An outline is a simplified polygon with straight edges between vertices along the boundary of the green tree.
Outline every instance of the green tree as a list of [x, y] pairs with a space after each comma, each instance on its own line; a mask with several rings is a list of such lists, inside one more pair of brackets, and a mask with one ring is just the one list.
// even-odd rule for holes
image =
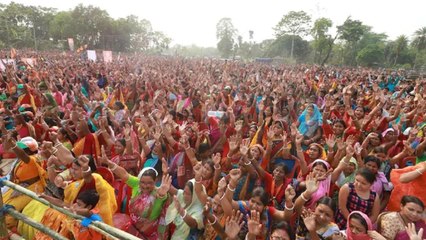
[[[298, 62], [306, 62], [310, 51], [309, 41], [303, 40], [300, 36], [288, 35], [284, 35], [272, 41], [265, 47], [265, 57], [289, 57], [296, 60]], [[294, 57], [291, 57], [291, 51], [292, 47], [294, 52]]]
[[393, 48], [394, 54], [394, 60], [393, 65], [395, 65], [397, 64], [400, 57], [403, 53], [404, 51], [408, 50], [408, 40], [407, 36], [403, 35], [399, 35], [395, 41], [394, 50]]
[[421, 66], [425, 64], [426, 64], [426, 61], [422, 61], [424, 58], [425, 60], [426, 52], [426, 27], [423, 27], [415, 31], [414, 36], [414, 38], [412, 42], [412, 46], [417, 50], [415, 56], [414, 64], [414, 68], [416, 68], [416, 66]]
[[229, 18], [223, 18], [221, 19], [220, 19], [216, 26], [216, 37], [219, 42], [217, 43], [217, 47], [219, 51], [222, 55], [222, 57], [227, 58], [231, 55], [234, 47], [235, 39], [237, 35], [237, 30], [232, 23], [232, 20]]
[[311, 30], [311, 33], [314, 39], [312, 43], [313, 48], [314, 52], [314, 62], [318, 63], [322, 65], [327, 61], [329, 57], [332, 50], [333, 45], [336, 38], [333, 38], [328, 32], [330, 28], [331, 28], [333, 24], [331, 20], [327, 18], [319, 18], [314, 22], [314, 26]]
[[303, 11], [290, 11], [288, 14], [284, 15], [280, 21], [274, 29], [277, 37], [282, 36], [286, 34], [292, 36], [292, 41], [290, 55], [293, 59], [294, 44], [296, 36], [303, 37], [309, 34], [310, 28], [311, 17], [307, 13]]
[[343, 62], [350, 65], [354, 65], [357, 52], [358, 48], [357, 43], [361, 39], [365, 32], [369, 31], [371, 29], [369, 26], [363, 25], [361, 21], [348, 18], [343, 24], [337, 27], [339, 38], [346, 42], [345, 53], [347, 59]]

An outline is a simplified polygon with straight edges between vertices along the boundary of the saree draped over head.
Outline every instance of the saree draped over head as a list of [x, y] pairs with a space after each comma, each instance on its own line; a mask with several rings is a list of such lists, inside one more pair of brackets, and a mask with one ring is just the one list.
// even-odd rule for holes
[[318, 127], [322, 126], [323, 120], [322, 115], [317, 105], [313, 104], [312, 105], [314, 110], [312, 115], [308, 117], [308, 112], [306, 107], [305, 109], [299, 117], [298, 120], [300, 124], [299, 125], [298, 129], [301, 134], [305, 136], [312, 137], [315, 133]]
[[[173, 222], [175, 224], [176, 228], [171, 238], [173, 240], [177, 240], [186, 239], [191, 231], [190, 227], [186, 224], [178, 212], [173, 201], [170, 205], [167, 210], [166, 217], [166, 223], [167, 225]], [[196, 220], [198, 229], [202, 229], [204, 227], [203, 218], [203, 207], [204, 207], [198, 198], [196, 193], [194, 191], [192, 194], [192, 200], [190, 205], [185, 208], [188, 216], [190, 216]], [[185, 190], [179, 189], [177, 193], [177, 198], [181, 206], [185, 206], [183, 192]], [[193, 184], [196, 182], [193, 178], [189, 181]], [[203, 190], [205, 193], [205, 189], [203, 185]]]
[[[372, 240], [372, 238], [366, 233], [360, 233], [356, 234], [351, 231], [350, 226], [350, 221], [347, 222], [347, 227], [346, 232], [347, 240]], [[364, 219], [367, 224], [367, 231], [374, 230], [373, 225], [369, 217], [365, 214], [359, 211], [354, 211], [349, 214], [348, 219], [350, 219], [353, 214], [358, 214]]]
[[[29, 157], [29, 161], [30, 162], [26, 163], [19, 159], [13, 168], [10, 177], [11, 181], [25, 188], [38, 194], [43, 192], [46, 185], [46, 172], [40, 165], [36, 157], [34, 155]], [[15, 195], [15, 190], [9, 188], [3, 195], [3, 203], [5, 204], [12, 205], [17, 211], [21, 212], [25, 207], [32, 199], [28, 196], [24, 194]], [[18, 224], [17, 220], [10, 216], [11, 215], [6, 215], [5, 218], [7, 228], [16, 226]]]
[[[306, 204], [306, 207], [311, 209], [315, 209], [316, 205], [316, 202], [321, 198], [325, 196], [328, 196], [330, 188], [331, 180], [331, 175], [329, 175], [326, 179], [319, 182], [319, 186], [318, 190], [314, 193]], [[325, 165], [326, 166], [326, 170], [327, 172], [330, 168], [330, 167], [329, 163], [323, 160], [319, 159], [317, 159], [308, 166], [310, 172], [314, 171], [313, 170], [313, 166], [317, 163], [321, 163]]]

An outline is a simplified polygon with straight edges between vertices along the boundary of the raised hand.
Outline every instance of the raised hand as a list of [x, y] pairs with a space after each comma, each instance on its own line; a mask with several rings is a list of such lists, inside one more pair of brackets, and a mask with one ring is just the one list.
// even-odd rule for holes
[[313, 173], [312, 172], [307, 175], [305, 183], [306, 185], [306, 191], [307, 191], [311, 194], [312, 194], [317, 191], [319, 187], [319, 183], [317, 179], [315, 178]]
[[234, 152], [238, 147], [238, 143], [239, 141], [237, 136], [236, 135], [232, 135], [229, 140], [229, 147], [231, 152]]
[[154, 136], [155, 141], [159, 141], [161, 137], [162, 133], [162, 132], [161, 128], [157, 127], [156, 129], [155, 127], [154, 133], [153, 137]]
[[229, 173], [230, 177], [233, 182], [237, 182], [241, 176], [241, 170], [237, 168], [238, 169], [232, 169]]
[[157, 195], [159, 198], [163, 198], [166, 195], [170, 188], [172, 180], [171, 176], [168, 174], [164, 175], [163, 174], [161, 185], [158, 189], [157, 191]]
[[178, 213], [180, 214], [183, 209], [176, 195], [175, 194], [173, 198], [175, 206]]
[[243, 219], [243, 215], [240, 211], [234, 210], [233, 209], [233, 213], [231, 217], [229, 215], [226, 219], [225, 228], [225, 232], [228, 238], [231, 239], [235, 239], [240, 231], [242, 227], [244, 224]]
[[309, 232], [315, 232], [316, 230], [316, 225], [315, 214], [311, 211], [310, 210], [305, 208], [306, 209], [303, 209], [301, 216], [302, 216], [304, 223]]
[[262, 229], [262, 225], [260, 222], [260, 213], [254, 210], [252, 210], [250, 216], [247, 216], [248, 221], [247, 222], [248, 228], [248, 232], [253, 235], [258, 236], [262, 235], [261, 234]]
[[225, 177], [223, 177], [219, 180], [218, 185], [218, 192], [224, 191], [227, 185], [227, 181], [226, 181]]
[[411, 240], [421, 240], [423, 239], [423, 235], [424, 229], [422, 228], [420, 228], [419, 232], [416, 232], [416, 228], [414, 223], [409, 223], [408, 226], [405, 227], [407, 233], [410, 239]]
[[348, 157], [352, 157], [354, 155], [355, 151], [354, 147], [350, 144], [348, 144], [346, 148], [346, 156]]
[[336, 139], [334, 135], [332, 134], [327, 138], [326, 139], [326, 143], [328, 147], [328, 149], [333, 149], [336, 143]]
[[295, 189], [289, 184], [288, 186], [287, 184], [287, 187], [285, 191], [285, 200], [288, 201], [292, 201], [296, 195]]
[[267, 138], [270, 142], [271, 141], [273, 140], [275, 135], [274, 126], [272, 126], [269, 130], [268, 128], [267, 134]]
[[200, 162], [196, 164], [193, 168], [193, 169], [195, 176], [194, 175], [195, 179], [200, 180], [202, 180], [202, 165]]
[[108, 159], [105, 149], [104, 145], [102, 145], [101, 148], [101, 153], [100, 162], [106, 165], [108, 165], [109, 160]]
[[248, 137], [247, 139], [243, 139], [241, 144], [240, 147], [240, 153], [244, 156], [246, 156], [248, 153], [249, 148], [250, 140]]
[[164, 157], [161, 159], [162, 165], [162, 173], [164, 174], [168, 173], [168, 165], [167, 161]]

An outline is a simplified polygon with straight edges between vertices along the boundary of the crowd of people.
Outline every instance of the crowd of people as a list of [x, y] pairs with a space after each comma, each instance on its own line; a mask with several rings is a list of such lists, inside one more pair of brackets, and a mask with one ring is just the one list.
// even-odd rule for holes
[[[425, 226], [426, 137], [426, 79], [408, 80], [402, 72], [361, 68], [270, 65], [208, 59], [128, 55], [109, 63], [88, 61], [75, 54], [41, 53], [32, 56], [38, 61], [32, 65], [19, 59], [27, 54], [21, 51], [16, 58], [16, 65], [7, 65], [1, 77], [0, 113], [2, 176], [36, 193], [53, 204], [84, 216], [88, 219], [102, 221], [142, 239], [269, 239], [273, 240], [306, 239], [347, 239], [352, 240], [375, 239], [426, 239]], [[2, 187], [3, 201], [17, 210], [68, 238], [81, 239], [104, 239], [101, 235], [61, 213], [17, 191]], [[51, 239], [47, 235], [6, 214], [7, 227], [27, 239]]]

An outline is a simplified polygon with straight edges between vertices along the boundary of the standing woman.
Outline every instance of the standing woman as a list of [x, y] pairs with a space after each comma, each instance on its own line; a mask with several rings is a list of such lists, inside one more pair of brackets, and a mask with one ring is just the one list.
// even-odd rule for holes
[[339, 206], [339, 210], [336, 217], [336, 221], [339, 226], [339, 228], [344, 229], [346, 226], [346, 219], [348, 219], [349, 215], [352, 211], [359, 211], [363, 212], [369, 216], [373, 223], [376, 221], [380, 210], [380, 202], [379, 197], [374, 191], [370, 190], [376, 178], [376, 177], [370, 170], [365, 168], [361, 168], [356, 174], [354, 183], [348, 183], [344, 185], [340, 188], [338, 199]]
[[137, 177], [129, 174], [126, 170], [110, 160], [106, 159], [106, 155], [103, 150], [103, 162], [107, 164], [111, 171], [130, 187], [132, 190], [132, 196], [129, 205], [130, 217], [127, 225], [122, 227], [128, 232], [138, 237], [146, 239], [167, 239], [167, 234], [165, 220], [166, 207], [165, 206], [171, 182], [171, 177], [167, 175], [164, 175], [160, 188], [155, 188], [155, 183], [159, 173], [153, 168], [149, 167], [142, 169], [142, 170]]

